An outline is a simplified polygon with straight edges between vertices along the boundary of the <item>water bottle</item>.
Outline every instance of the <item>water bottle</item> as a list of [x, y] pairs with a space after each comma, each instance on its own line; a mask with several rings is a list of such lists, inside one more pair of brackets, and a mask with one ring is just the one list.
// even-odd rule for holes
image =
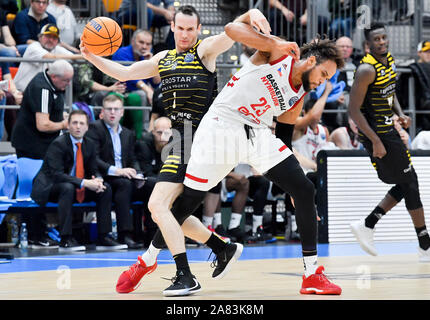
[[20, 238], [20, 245], [21, 249], [27, 249], [28, 247], [28, 233], [26, 225], [26, 223], [22, 223], [21, 227]]
[[112, 222], [112, 230], [111, 234], [114, 239], [117, 240], [118, 236], [117, 229], [117, 225], [116, 214], [113, 212], [111, 212]]
[[18, 225], [16, 219], [12, 219], [10, 220], [11, 230], [11, 241], [15, 246], [18, 245], [19, 241], [19, 230]]

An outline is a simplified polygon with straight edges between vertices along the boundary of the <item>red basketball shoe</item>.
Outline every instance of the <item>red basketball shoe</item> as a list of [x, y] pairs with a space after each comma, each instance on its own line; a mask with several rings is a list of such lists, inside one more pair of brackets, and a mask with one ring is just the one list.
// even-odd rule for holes
[[340, 287], [330, 282], [323, 272], [325, 267], [319, 266], [315, 273], [307, 277], [303, 274], [303, 279], [302, 286], [300, 292], [302, 294], [315, 294], [336, 295], [340, 295], [342, 291]]
[[119, 278], [116, 287], [116, 291], [119, 293], [129, 293], [137, 289], [140, 285], [140, 281], [144, 275], [152, 273], [157, 268], [157, 261], [151, 266], [147, 267], [145, 263], [139, 255], [138, 260], [135, 264], [131, 265], [129, 269], [123, 272], [122, 273]]

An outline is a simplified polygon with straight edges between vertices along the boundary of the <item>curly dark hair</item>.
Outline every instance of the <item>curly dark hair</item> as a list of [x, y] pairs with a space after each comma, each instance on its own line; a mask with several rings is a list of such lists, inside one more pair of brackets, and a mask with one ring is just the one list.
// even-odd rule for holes
[[311, 56], [316, 56], [317, 65], [325, 61], [330, 60], [334, 61], [336, 64], [338, 69], [344, 68], [344, 61], [341, 53], [336, 45], [335, 40], [329, 40], [324, 34], [324, 38], [317, 34], [317, 37], [310, 42], [305, 44], [301, 48], [301, 58], [307, 58]]

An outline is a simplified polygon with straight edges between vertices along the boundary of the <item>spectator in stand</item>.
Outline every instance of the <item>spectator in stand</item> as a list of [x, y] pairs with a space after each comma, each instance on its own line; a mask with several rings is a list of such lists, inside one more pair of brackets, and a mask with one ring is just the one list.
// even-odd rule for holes
[[[17, 157], [25, 157], [35, 159], [43, 159], [51, 142], [59, 136], [61, 131], [68, 129], [68, 121], [64, 114], [64, 91], [69, 84], [73, 77], [73, 68], [70, 63], [64, 60], [59, 60], [52, 63], [49, 68], [39, 73], [33, 78], [25, 89], [21, 106], [16, 123], [12, 132], [12, 146], [15, 148]], [[27, 221], [29, 236], [29, 244], [35, 249], [48, 247], [58, 246], [58, 243], [53, 243], [45, 233], [46, 229], [44, 225], [44, 215], [40, 213], [32, 213], [23, 218]]]
[[22, 57], [28, 45], [38, 40], [38, 36], [43, 26], [47, 24], [56, 24], [56, 20], [54, 16], [46, 12], [49, 0], [30, 0], [30, 7], [19, 12], [14, 19], [12, 27], [12, 33], [18, 45], [17, 48]]
[[[0, 57], [19, 57], [20, 55], [18, 49], [16, 48], [16, 44], [15, 40], [12, 35], [6, 18], [6, 11], [0, 8], [0, 25], [1, 29], [0, 48]], [[3, 79], [12, 79], [10, 71], [10, 66], [14, 64], [13, 62], [8, 62], [0, 62], [0, 65]]]
[[154, 92], [153, 97], [152, 106], [148, 131], [152, 131], [154, 128], [154, 124], [155, 120], [163, 116], [165, 116], [165, 111], [162, 105], [162, 96], [161, 85], [155, 89]]
[[97, 106], [102, 106], [103, 99], [111, 92], [115, 92], [120, 94], [124, 94], [126, 90], [126, 85], [123, 83], [115, 80], [113, 84], [105, 86], [103, 76], [99, 70], [95, 68], [90, 64], [86, 63], [83, 63], [76, 66], [76, 75], [73, 82], [74, 100], [88, 105]]
[[169, 118], [163, 116], [154, 120], [154, 127], [152, 131], [145, 133], [142, 139], [136, 142], [136, 155], [141, 169], [145, 177], [157, 177], [158, 174], [163, 164], [162, 153], [163, 149], [168, 143], [172, 135], [171, 122]]
[[430, 150], [430, 131], [422, 131], [418, 133], [418, 134], [414, 139], [411, 144], [411, 149]]
[[331, 17], [328, 34], [330, 39], [337, 38], [343, 36], [352, 37], [352, 33], [355, 27], [356, 21], [357, 9], [360, 4], [361, 0], [328, 0], [328, 10], [331, 14]]
[[[23, 58], [36, 60], [47, 59], [63, 59], [74, 60], [83, 58], [80, 54], [74, 54], [62, 47], [58, 45], [59, 41], [59, 31], [55, 24], [46, 24], [40, 31], [38, 38], [40, 40], [34, 42], [29, 45], [23, 57]], [[33, 62], [21, 62], [14, 80], [18, 90], [23, 91], [25, 90], [28, 84], [33, 78], [34, 76], [48, 67], [51, 63]]]
[[[415, 80], [415, 92], [416, 110], [421, 110], [426, 111], [430, 110], [430, 40], [426, 40], [419, 43], [417, 49], [418, 60], [415, 62], [409, 65]], [[417, 132], [424, 130], [430, 130], [430, 114], [417, 114]], [[399, 91], [406, 92], [409, 80], [407, 76], [400, 76], [399, 85]], [[398, 94], [399, 97], [403, 105], [408, 104], [407, 95], [402, 94]]]
[[60, 32], [60, 45], [70, 51], [74, 53], [80, 53], [80, 50], [76, 46], [76, 40], [81, 38], [77, 28], [77, 24], [75, 16], [70, 8], [66, 4], [67, 0], [52, 0], [47, 8], [47, 12], [54, 16], [56, 20], [56, 24]]
[[353, 121], [349, 116], [348, 119], [348, 126], [340, 127], [331, 132], [329, 139], [329, 141], [334, 143], [339, 149], [346, 150], [360, 150], [364, 149], [364, 148], [359, 140], [357, 127]]
[[[295, 41], [300, 45], [306, 42], [306, 32], [305, 32], [308, 21], [307, 14], [307, 0], [269, 0], [270, 16], [270, 24], [274, 35], [281, 36], [291, 41]], [[326, 17], [318, 16], [318, 33], [323, 34], [327, 34], [328, 25], [328, 21]]]
[[345, 63], [344, 68], [340, 71], [339, 80], [343, 80], [346, 84], [344, 91], [349, 93], [353, 80], [354, 76], [354, 72], [356, 68], [356, 63], [355, 65], [352, 58], [353, 48], [353, 44], [351, 39], [345, 36], [336, 39], [336, 44], [342, 53]]
[[[159, 29], [166, 26], [170, 26], [170, 24], [173, 19], [175, 13], [174, 0], [147, 0], [147, 18], [148, 24], [146, 29], [156, 28]], [[136, 0], [123, 0], [121, 4], [117, 18], [118, 23], [123, 24], [137, 25], [137, 5]], [[173, 33], [169, 28], [168, 34], [165, 40], [164, 40], [168, 47], [168, 49], [174, 49], [175, 47]]]
[[[113, 195], [114, 203], [119, 204], [115, 209], [118, 226], [118, 241], [127, 245], [129, 249], [137, 249], [142, 246], [133, 240], [133, 230], [132, 217], [130, 214], [132, 200], [137, 201], [143, 201], [146, 205], [155, 183], [155, 179], [144, 183], [143, 177], [140, 166], [135, 155], [135, 141], [134, 132], [120, 125], [120, 120], [124, 114], [123, 99], [118, 94], [108, 94], [103, 101], [103, 106], [100, 119], [91, 124], [86, 136], [92, 140], [96, 148], [98, 168], [102, 175], [104, 180], [111, 186]], [[145, 220], [151, 217], [148, 209], [145, 209], [146, 215]], [[141, 221], [141, 217], [135, 210], [134, 214], [139, 216]]]
[[[112, 57], [112, 60], [119, 61], [135, 61], [148, 60], [153, 56], [152, 51], [152, 35], [149, 31], [138, 29], [133, 34], [130, 45], [118, 49]], [[152, 104], [154, 90], [160, 82], [160, 76], [156, 76], [150, 79], [140, 80], [132, 80], [126, 81], [127, 88], [126, 92], [129, 94], [125, 101], [125, 106], [148, 106]], [[123, 121], [124, 126], [135, 131], [137, 140], [141, 139], [143, 130], [143, 110], [126, 110]]]
[[98, 239], [95, 250], [116, 249], [126, 249], [127, 245], [121, 245], [108, 235], [112, 230], [111, 212], [112, 200], [112, 192], [110, 186], [104, 182], [97, 169], [96, 154], [96, 147], [85, 135], [88, 129], [88, 116], [83, 110], [73, 110], [68, 121], [69, 132], [57, 137], [49, 146], [46, 152], [42, 166], [35, 178], [31, 196], [38, 204], [43, 205], [50, 201], [58, 203], [59, 229], [61, 240], [59, 248], [61, 252], [83, 251], [87, 249], [75, 240], [72, 233], [73, 212], [72, 207], [74, 202], [96, 201], [96, 206]]
[[[330, 82], [332, 88], [325, 102], [325, 110], [341, 110], [337, 112], [326, 112], [322, 114], [321, 119], [322, 123], [328, 128], [329, 132], [331, 132], [337, 128], [343, 126], [347, 125], [347, 117], [345, 99], [345, 93], [344, 89], [346, 85], [344, 81], [340, 81], [338, 80], [340, 73], [339, 69], [332, 78], [326, 82]], [[314, 90], [310, 92], [309, 108], [310, 106], [321, 98], [324, 92], [326, 87], [326, 83], [323, 83]], [[345, 112], [341, 112], [343, 108]]]
[[[313, 100], [309, 100], [304, 106], [304, 115], [297, 118], [294, 128], [292, 143], [292, 147], [299, 153], [306, 158], [316, 163], [317, 154], [321, 148], [328, 143], [329, 135], [329, 130], [323, 125], [320, 122], [326, 103], [327, 99], [333, 88], [331, 81], [326, 81], [324, 90], [320, 98], [315, 103]], [[302, 166], [305, 172], [305, 173], [312, 172]]]
[[[136, 140], [136, 157], [143, 174], [148, 179], [147, 184], [153, 186], [157, 178], [159, 172], [164, 163], [162, 153], [163, 153], [163, 149], [168, 143], [172, 135], [171, 122], [169, 118], [163, 116], [155, 119], [153, 130], [144, 134], [142, 140]], [[146, 218], [144, 221], [145, 230], [144, 239], [145, 246], [148, 246], [157, 229], [157, 225], [153, 221], [148, 210], [143, 214]], [[136, 226], [138, 225], [135, 220]]]

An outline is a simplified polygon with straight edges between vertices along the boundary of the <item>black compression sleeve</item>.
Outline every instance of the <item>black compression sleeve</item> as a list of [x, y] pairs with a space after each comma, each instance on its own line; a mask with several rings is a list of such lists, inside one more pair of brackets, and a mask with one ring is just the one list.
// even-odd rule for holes
[[276, 125], [275, 133], [277, 138], [281, 139], [287, 146], [289, 148], [292, 150], [292, 139], [294, 128], [294, 124], [289, 124], [278, 122]]

